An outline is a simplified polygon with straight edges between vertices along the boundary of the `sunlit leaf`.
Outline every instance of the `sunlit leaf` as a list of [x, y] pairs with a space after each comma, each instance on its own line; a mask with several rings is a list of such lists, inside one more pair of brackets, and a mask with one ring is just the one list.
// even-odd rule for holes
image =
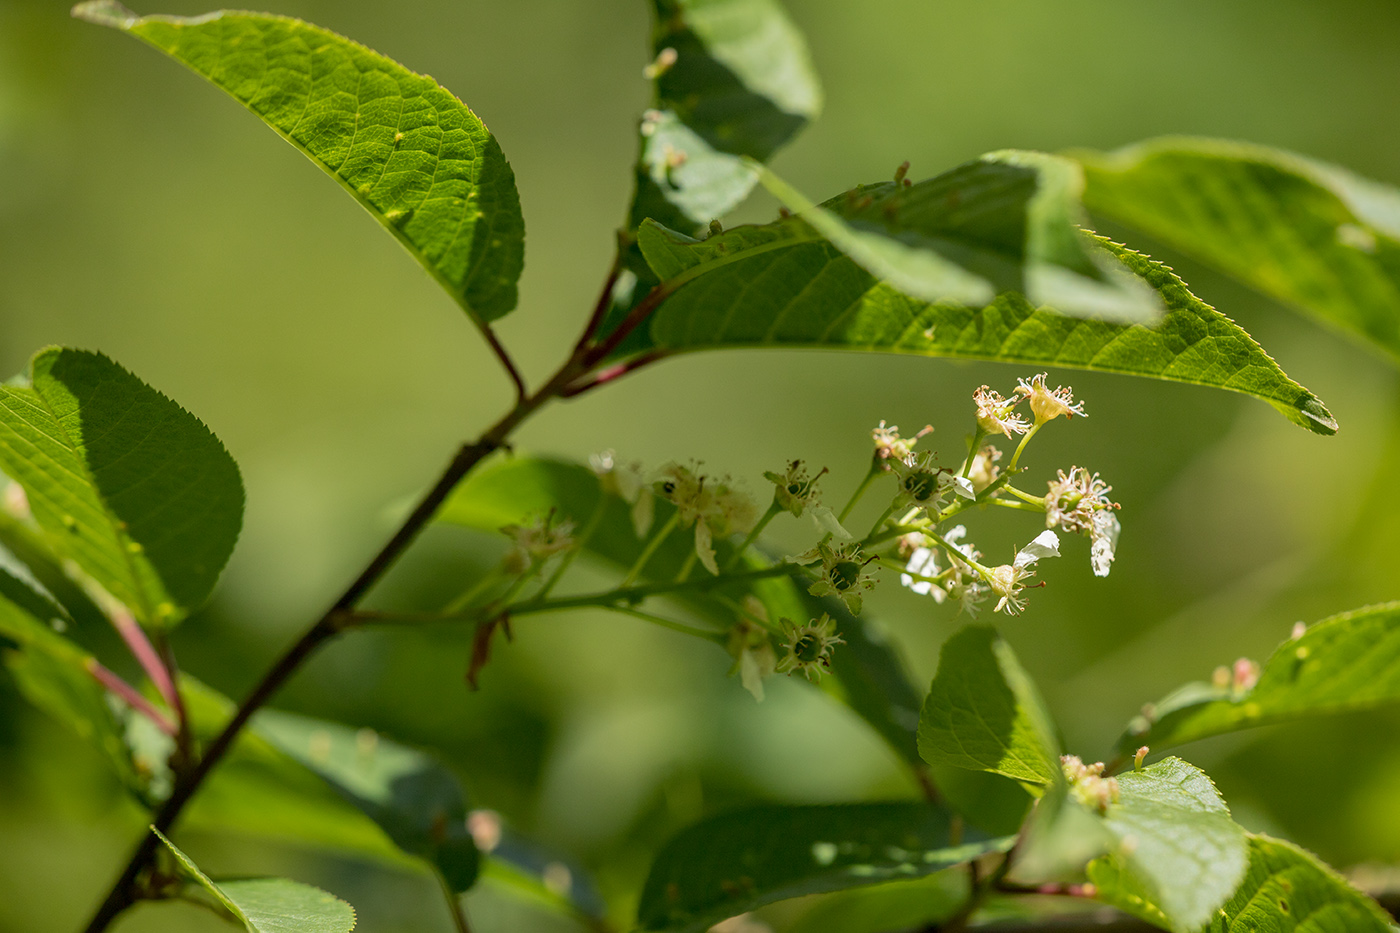
[[1393, 357], [1400, 358], [1400, 191], [1334, 166], [1268, 147], [1207, 139], [1163, 138], [1107, 154], [1075, 153], [1085, 168], [1088, 183], [1085, 199], [1092, 211], [1138, 229], [1335, 328], [1363, 338]]
[[[1115, 841], [1105, 858], [1112, 864], [1097, 869], [1097, 878], [1117, 878], [1115, 890], [1122, 891], [1126, 906], [1133, 897], [1159, 911], [1177, 933], [1199, 930], [1235, 892], [1249, 861], [1245, 831], [1235, 824], [1213, 783], [1202, 771], [1179, 759], [1169, 758], [1143, 769], [1117, 776], [1121, 796], [1119, 802], [1109, 805], [1101, 821]], [[1145, 907], [1135, 912], [1142, 916], [1152, 915]]]
[[967, 626], [947, 641], [941, 650], [939, 666], [923, 708], [918, 735], [920, 753], [928, 764], [991, 772], [1032, 784], [1047, 785], [1060, 781], [1059, 746], [1052, 723], [1038, 692], [1007, 643], [987, 626]]
[[761, 176], [768, 189], [821, 235], [872, 274], [907, 296], [929, 302], [945, 301], [980, 307], [1004, 292], [1023, 295], [1029, 303], [1071, 315], [1145, 324], [1158, 318], [1163, 306], [1155, 293], [1113, 258], [1081, 225], [1084, 218], [1080, 198], [1083, 182], [1078, 166], [1068, 160], [1037, 152], [1006, 151], [993, 153], [931, 179], [909, 186], [896, 182], [860, 187], [823, 207], [814, 205], [766, 169]]
[[514, 175], [495, 139], [473, 112], [435, 81], [330, 31], [285, 16], [227, 11], [196, 17], [138, 16], [112, 0], [99, 0], [76, 6], [75, 16], [128, 32], [196, 71], [239, 101], [331, 175], [396, 238], [479, 324], [499, 318], [516, 307], [518, 279], [523, 265], [524, 229]]
[[180, 620], [208, 597], [235, 544], [241, 525], [244, 496], [237, 466], [217, 438], [195, 417], [103, 355], [53, 347], [36, 354], [31, 364], [31, 385], [0, 385], [0, 468], [23, 486], [34, 515], [55, 551], [71, 559], [147, 625], [168, 625]]
[[355, 911], [348, 903], [322, 890], [306, 884], [281, 878], [243, 879], [215, 882], [202, 872], [191, 859], [152, 826], [151, 831], [157, 835], [173, 855], [184, 875], [210, 895], [214, 901], [241, 922], [249, 933], [349, 933], [356, 925]]
[[1400, 603], [1390, 603], [1339, 614], [1312, 626], [1299, 637], [1285, 641], [1262, 668], [1257, 683], [1248, 690], [1203, 683], [1188, 684], [1152, 707], [1153, 718], [1139, 717], [1119, 741], [1120, 752], [1128, 753], [1145, 743], [1156, 750], [1207, 737], [1267, 724], [1364, 709], [1400, 700]]
[[776, 0], [654, 0], [654, 26], [652, 36], [654, 97], [651, 109], [643, 120], [631, 229], [649, 217], [681, 230], [693, 230], [727, 213], [749, 193], [758, 177], [742, 156], [765, 160], [821, 111], [821, 91], [803, 38]]
[[688, 828], [669, 841], [654, 861], [642, 894], [637, 918], [643, 930], [684, 932], [704, 930], [720, 920], [777, 900], [929, 874], [990, 852], [1006, 851], [1015, 840], [965, 833], [960, 843], [953, 844], [950, 813], [934, 805], [915, 802], [821, 806], [763, 806], [713, 817]]
[[1153, 327], [1073, 317], [1034, 307], [1018, 294], [1006, 292], [984, 308], [918, 300], [883, 282], [797, 217], [765, 225], [739, 227], [699, 241], [649, 223], [641, 229], [643, 247], [659, 277], [669, 280], [675, 292], [660, 305], [646, 332], [623, 348], [627, 354], [729, 348], [807, 348], [873, 351], [1063, 367], [1140, 376], [1233, 390], [1267, 401], [1294, 422], [1318, 433], [1335, 433], [1336, 422], [1314, 394], [1290, 379], [1244, 330], [1198, 298], [1169, 269], [1140, 254], [1104, 240], [1101, 244], [1126, 270], [1155, 290], [1167, 312]]

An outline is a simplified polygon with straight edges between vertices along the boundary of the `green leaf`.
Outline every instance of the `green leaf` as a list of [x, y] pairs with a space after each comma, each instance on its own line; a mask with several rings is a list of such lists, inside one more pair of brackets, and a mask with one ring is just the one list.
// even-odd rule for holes
[[93, 660], [90, 654], [46, 624], [65, 615], [43, 591], [34, 585], [25, 568], [0, 547], [0, 655], [24, 698], [100, 751], [109, 760], [125, 785], [140, 792], [146, 783], [137, 775], [126, 743], [124, 724], [108, 701], [106, 691], [90, 673], [87, 665]]
[[[1118, 878], [1116, 890], [1123, 890], [1125, 906], [1133, 897], [1160, 911], [1177, 933], [1199, 930], [1234, 893], [1249, 863], [1245, 832], [1234, 821], [1213, 783], [1202, 771], [1179, 759], [1169, 758], [1143, 769], [1116, 777], [1121, 796], [1119, 802], [1108, 807], [1102, 822], [1115, 841], [1114, 849], [1105, 857], [1111, 864], [1093, 869], [1099, 878]], [[1142, 907], [1140, 917], [1151, 913]]]
[[373, 732], [266, 709], [255, 716], [255, 731], [330, 783], [347, 800], [376, 822], [401, 849], [430, 863], [456, 892], [469, 890], [479, 872], [479, 856], [466, 823], [467, 810], [461, 786], [454, 775], [428, 755], [379, 737]]
[[234, 97], [334, 178], [393, 235], [480, 326], [515, 308], [524, 247], [524, 227], [513, 173], [494, 137], [472, 111], [435, 81], [330, 31], [284, 16], [224, 11], [193, 18], [136, 15], [112, 0], [99, 0], [75, 6], [74, 16], [127, 31], [192, 69]]
[[1266, 147], [1207, 139], [1163, 138], [1110, 153], [1075, 153], [1087, 173], [1086, 202], [1093, 212], [1138, 229], [1335, 328], [1363, 338], [1395, 358], [1400, 358], [1400, 190], [1354, 175], [1344, 169]]
[[1140, 716], [1120, 739], [1117, 747], [1126, 754], [1143, 744], [1160, 749], [1211, 736], [1267, 724], [1364, 709], [1400, 700], [1400, 601], [1339, 614], [1308, 628], [1300, 638], [1285, 640], [1263, 667], [1255, 687], [1236, 693], [1229, 688], [1200, 683], [1187, 685], [1155, 705], [1151, 722]]
[[71, 559], [146, 625], [169, 625], [181, 620], [208, 597], [237, 540], [245, 498], [237, 466], [217, 438], [195, 417], [103, 355], [53, 347], [37, 354], [31, 362], [31, 385], [0, 385], [0, 468], [23, 486], [34, 516], [55, 551]]
[[216, 883], [203, 873], [192, 860], [153, 826], [151, 829], [170, 850], [184, 874], [241, 922], [250, 933], [349, 933], [356, 925], [355, 911], [348, 903], [313, 886], [282, 878], [242, 879]]
[[991, 627], [969, 625], [950, 638], [942, 648], [938, 669], [923, 708], [918, 731], [919, 751], [925, 761], [934, 766], [951, 766], [994, 773], [1035, 785], [1049, 785], [1061, 781], [1060, 747], [1043, 700], [1009, 646]]
[[1008, 851], [1014, 838], [990, 839], [969, 831], [958, 845], [951, 842], [951, 814], [936, 805], [917, 803], [877, 803], [822, 806], [764, 806], [713, 817], [690, 827], [671, 839], [653, 862], [638, 909], [638, 922], [644, 931], [701, 931], [721, 920], [777, 900], [926, 875], [990, 852]]
[[831, 657], [831, 679], [823, 679], [822, 684], [871, 725], [904, 760], [916, 768], [924, 767], [918, 749], [917, 734], [921, 701], [901, 658], [879, 625], [870, 619], [852, 615], [841, 600], [830, 597], [819, 599], [803, 594], [811, 608], [807, 615], [817, 617], [824, 612], [836, 619], [836, 627], [845, 642]]
[[1080, 224], [1084, 215], [1080, 200], [1083, 181], [1077, 165], [1059, 157], [1034, 152], [1008, 151], [989, 154], [937, 177], [909, 186], [897, 182], [861, 187], [819, 208], [764, 168], [760, 176], [769, 190], [820, 234], [872, 274], [907, 296], [930, 302], [947, 301], [978, 307], [990, 303], [997, 295], [1010, 292], [1024, 296], [1031, 304], [1071, 315], [1140, 323], [1155, 321], [1163, 310], [1157, 295], [1112, 258]]
[[822, 94], [803, 38], [776, 0], [654, 0], [653, 53], [656, 57], [653, 106], [642, 122], [635, 192], [629, 228], [634, 230], [648, 216], [678, 229], [694, 230], [727, 213], [748, 195], [758, 177], [742, 157], [766, 160], [820, 112]]
[[627, 344], [626, 353], [751, 347], [859, 350], [1064, 367], [1139, 376], [1233, 390], [1267, 401], [1295, 423], [1321, 434], [1335, 433], [1336, 422], [1315, 395], [1290, 379], [1242, 328], [1197, 298], [1171, 270], [1134, 251], [1103, 240], [1103, 245], [1127, 269], [1157, 291], [1167, 314], [1153, 328], [1072, 317], [1034, 307], [1019, 295], [1006, 293], [985, 307], [925, 302], [906, 295], [884, 283], [795, 217], [768, 225], [739, 227], [699, 242], [650, 223], [641, 228], [643, 248], [658, 273], [676, 290], [657, 310], [644, 337]]
[[[293, 843], [356, 856], [400, 868], [420, 865], [405, 855], [365, 813], [334, 790], [329, 783], [258, 733], [255, 726], [244, 730], [181, 816], [182, 828], [239, 833], [285, 840]], [[182, 675], [180, 686], [196, 737], [206, 744], [220, 732], [236, 708], [230, 700], [190, 676]]]
[[1309, 853], [1290, 843], [1261, 835], [1249, 837], [1249, 868], [1241, 884], [1207, 929], [1208, 933], [1292, 933], [1297, 930], [1313, 933], [1390, 933], [1395, 929], [1394, 922], [1373, 900], [1352, 887], [1339, 875]]
[[786, 933], [887, 933], [900, 930], [923, 930], [950, 919], [966, 901], [968, 894], [965, 873], [949, 871], [913, 881], [891, 882], [834, 893], [826, 896], [785, 929]]

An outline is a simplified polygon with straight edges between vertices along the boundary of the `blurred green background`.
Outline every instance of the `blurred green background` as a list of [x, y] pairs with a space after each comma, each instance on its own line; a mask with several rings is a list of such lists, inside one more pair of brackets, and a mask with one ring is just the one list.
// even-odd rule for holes
[[[51, 342], [103, 350], [203, 418], [240, 462], [249, 496], [243, 536], [213, 603], [177, 633], [185, 667], [237, 696], [370, 557], [409, 498], [510, 400], [505, 381], [460, 310], [338, 188], [224, 94], [129, 38], [70, 20], [62, 1], [0, 0], [0, 374], [22, 371], [32, 351]], [[1097, 759], [1142, 703], [1241, 655], [1265, 657], [1294, 623], [1400, 595], [1400, 397], [1395, 370], [1368, 351], [1139, 238], [1325, 401], [1343, 427], [1334, 439], [1306, 434], [1260, 403], [1209, 390], [1061, 371], [1092, 416], [1048, 429], [1031, 453], [1038, 471], [1080, 463], [1105, 474], [1123, 505], [1120, 556], [1110, 579], [1091, 578], [1083, 541], [1072, 541], [1023, 617], [995, 619], [1042, 686], [1074, 752]], [[994, 148], [1114, 147], [1164, 132], [1235, 137], [1286, 147], [1400, 184], [1400, 55], [1400, 6], [1375, 0], [1186, 0], [1160, 4], [803, 0], [788, 7], [808, 35], [827, 90], [827, 112], [774, 165], [813, 197], [885, 177], [906, 158], [919, 179]], [[366, 726], [443, 753], [481, 805], [591, 868], [624, 909], [657, 843], [704, 812], [737, 800], [834, 801], [913, 794], [892, 755], [845, 711], [797, 682], [776, 682], [761, 706], [724, 675], [727, 657], [626, 618], [577, 615], [524, 620], [470, 694], [462, 681], [469, 647], [464, 632], [362, 634], [332, 645], [281, 695], [278, 705]], [[520, 307], [498, 329], [532, 377], [544, 376], [572, 343], [601, 281], [628, 196], [648, 27], [643, 1], [395, 2], [289, 0], [277, 9], [340, 31], [436, 78], [468, 102], [495, 132], [516, 170], [529, 233]], [[518, 434], [521, 449], [580, 458], [606, 446], [651, 465], [696, 457], [762, 491], [760, 473], [796, 456], [833, 469], [827, 489], [841, 498], [862, 475], [875, 422], [937, 426], [936, 447], [959, 452], [978, 384], [1009, 390], [1020, 370], [913, 358], [745, 351], [684, 357], [542, 414]], [[25, 705], [0, 676], [0, 930], [74, 931], [98, 900], [143, 824], [93, 751]], [[1388, 711], [1190, 746], [1246, 826], [1286, 835], [1342, 866], [1400, 860], [1400, 715]], [[181, 844], [213, 872], [287, 873], [349, 898], [368, 933], [449, 928], [429, 880], [251, 839], [187, 834]], [[468, 532], [437, 528], [378, 593], [379, 603], [424, 603], [455, 590], [494, 553]], [[889, 575], [870, 607], [892, 629], [920, 683], [932, 675], [940, 642], [960, 624], [949, 609], [899, 590]], [[568, 928], [489, 890], [467, 899], [480, 931]], [[131, 911], [119, 930], [222, 929], [194, 909], [161, 905]], [[1033, 533], [1020, 514], [974, 516], [974, 539], [995, 557]], [[730, 221], [772, 217], [773, 204], [758, 195]], [[806, 545], [804, 527], [777, 524], [779, 544]], [[201, 4], [171, 0], [152, 12], [205, 13]]]

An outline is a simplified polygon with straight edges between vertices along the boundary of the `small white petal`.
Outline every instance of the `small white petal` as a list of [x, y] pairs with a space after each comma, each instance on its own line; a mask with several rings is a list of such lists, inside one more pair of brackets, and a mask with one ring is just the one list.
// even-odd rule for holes
[[969, 478], [958, 475], [953, 478], [953, 483], [956, 494], [970, 500], [975, 500], [976, 496], [976, 491], [972, 482]]
[[740, 656], [740, 675], [742, 686], [753, 695], [757, 702], [763, 702], [765, 695], [762, 671], [758, 662], [752, 651], [745, 649]]
[[1105, 509], [1094, 512], [1091, 532], [1091, 561], [1094, 575], [1105, 578], [1109, 573], [1116, 554], [1116, 548], [1121, 527], [1119, 520], [1113, 511]]
[[654, 517], [654, 497], [651, 489], [643, 487], [639, 489], [630, 513], [634, 531], [638, 539], [644, 539], [653, 523]]
[[1047, 557], [1059, 557], [1059, 539], [1054, 531], [1046, 530], [1019, 551], [1014, 560], [1014, 565], [1019, 568], [1035, 562], [1039, 559]]
[[807, 508], [820, 531], [830, 534], [837, 540], [851, 540], [854, 536], [842, 526], [834, 513], [830, 508], [823, 506], [816, 506]]
[[719, 570], [712, 545], [712, 537], [710, 529], [704, 520], [695, 522], [695, 542], [697, 555], [701, 563], [714, 575], [719, 575]]

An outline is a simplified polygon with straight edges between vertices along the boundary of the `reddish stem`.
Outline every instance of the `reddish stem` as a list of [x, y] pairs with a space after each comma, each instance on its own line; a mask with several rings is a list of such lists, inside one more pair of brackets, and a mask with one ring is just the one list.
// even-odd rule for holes
[[165, 700], [183, 721], [184, 717], [183, 704], [169, 669], [132, 615], [123, 607], [112, 612], [110, 621], [142, 668]]
[[115, 694], [136, 711], [147, 717], [163, 732], [172, 737], [178, 736], [178, 729], [167, 717], [158, 710], [138, 691], [119, 676], [92, 658], [87, 658], [84, 663], [85, 668], [103, 687]]

